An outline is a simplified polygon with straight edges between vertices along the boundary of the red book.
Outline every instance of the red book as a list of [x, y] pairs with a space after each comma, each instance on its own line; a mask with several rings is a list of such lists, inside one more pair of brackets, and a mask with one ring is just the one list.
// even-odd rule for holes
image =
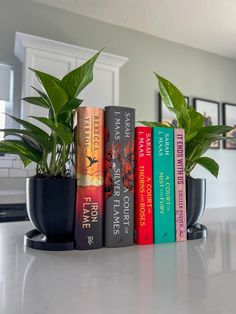
[[152, 191], [152, 127], [136, 127], [135, 130], [135, 227], [136, 235], [135, 239], [137, 244], [153, 244], [153, 214]]

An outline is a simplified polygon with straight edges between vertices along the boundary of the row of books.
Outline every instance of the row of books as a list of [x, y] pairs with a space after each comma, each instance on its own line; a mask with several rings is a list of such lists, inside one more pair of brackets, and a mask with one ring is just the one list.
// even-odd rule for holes
[[80, 107], [77, 112], [76, 167], [77, 186], [76, 197], [75, 232], [75, 245], [77, 249], [93, 249], [103, 247], [117, 247], [133, 245], [134, 241], [138, 244], [147, 244], [186, 240], [186, 213], [184, 159], [184, 131], [180, 129], [164, 128], [135, 127], [135, 109], [126, 107], [109, 106], [104, 109], [89, 107]]
[[135, 208], [136, 220], [135, 218], [136, 244], [146, 244], [179, 241], [184, 241], [187, 239], [186, 216], [186, 195], [185, 172], [185, 134], [183, 129], [166, 128], [158, 127], [136, 127], [135, 134]]

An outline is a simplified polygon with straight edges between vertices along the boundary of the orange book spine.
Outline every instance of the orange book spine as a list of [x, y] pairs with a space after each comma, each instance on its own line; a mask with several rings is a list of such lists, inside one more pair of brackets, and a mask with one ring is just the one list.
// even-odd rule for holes
[[82, 107], [77, 110], [76, 155], [76, 173], [77, 181], [76, 204], [75, 231], [75, 249], [95, 249], [103, 246], [103, 201], [104, 159], [104, 110], [99, 108], [87, 107]]

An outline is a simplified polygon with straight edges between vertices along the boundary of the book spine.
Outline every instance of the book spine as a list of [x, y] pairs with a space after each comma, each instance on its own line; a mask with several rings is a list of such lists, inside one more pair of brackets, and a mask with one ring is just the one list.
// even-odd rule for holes
[[154, 127], [153, 130], [153, 185], [154, 207], [154, 243], [172, 242], [175, 241], [175, 203], [174, 180], [174, 135], [173, 128], [166, 128]]
[[186, 179], [185, 172], [185, 134], [183, 129], [174, 129], [175, 151], [175, 204], [176, 226], [176, 241], [183, 241], [187, 240], [186, 209], [186, 182], [185, 177]]
[[119, 247], [132, 245], [134, 240], [134, 137], [135, 115], [134, 109], [125, 107], [113, 106], [109, 106], [105, 108], [105, 168], [104, 180], [105, 198], [105, 246], [110, 247]]
[[75, 233], [75, 248], [83, 250], [86, 249], [96, 249], [103, 246], [103, 210], [104, 202], [103, 198], [104, 166], [104, 109], [89, 107], [82, 107], [77, 110], [77, 128], [76, 151], [76, 173], [77, 181], [76, 204]]
[[135, 175], [135, 240], [136, 244], [153, 244], [153, 216], [152, 193], [152, 129], [149, 127], [136, 127], [135, 130]]

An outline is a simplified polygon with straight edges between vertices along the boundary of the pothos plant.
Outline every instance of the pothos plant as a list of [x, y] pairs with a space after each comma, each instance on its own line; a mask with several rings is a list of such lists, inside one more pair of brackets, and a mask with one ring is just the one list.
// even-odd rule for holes
[[[43, 129], [28, 121], [9, 115], [15, 122], [19, 123], [22, 128], [1, 129], [0, 131], [4, 133], [4, 138], [11, 136], [11, 139], [5, 139], [0, 142], [0, 153], [19, 155], [25, 167], [33, 162], [36, 164], [36, 175], [43, 177], [53, 176], [58, 177], [65, 177], [69, 176], [68, 162], [72, 159], [71, 149], [74, 142], [73, 112], [81, 105], [82, 100], [77, 98], [81, 92], [93, 79], [93, 67], [101, 51], [100, 51], [85, 63], [76, 69], [70, 72], [61, 79], [46, 73], [30, 68], [42, 89], [33, 88], [38, 95], [33, 97], [26, 97], [22, 99], [31, 104], [45, 108], [47, 113], [46, 116], [41, 117], [35, 116], [29, 116], [44, 125]], [[45, 125], [49, 131], [45, 131]]]
[[178, 126], [174, 126], [169, 123], [165, 123], [142, 121], [138, 121], [144, 125], [153, 127], [157, 126], [166, 127], [172, 127], [183, 128], [185, 131], [185, 141], [186, 175], [189, 176], [197, 164], [203, 167], [216, 177], [218, 176], [219, 166], [215, 160], [209, 157], [203, 156], [210, 147], [213, 142], [220, 140], [227, 140], [227, 138], [223, 135], [233, 129], [232, 127], [222, 125], [212, 126], [204, 126], [204, 116], [193, 108], [187, 105], [183, 95], [180, 90], [169, 81], [156, 73], [154, 73], [158, 81], [161, 97], [167, 109], [175, 115]]

